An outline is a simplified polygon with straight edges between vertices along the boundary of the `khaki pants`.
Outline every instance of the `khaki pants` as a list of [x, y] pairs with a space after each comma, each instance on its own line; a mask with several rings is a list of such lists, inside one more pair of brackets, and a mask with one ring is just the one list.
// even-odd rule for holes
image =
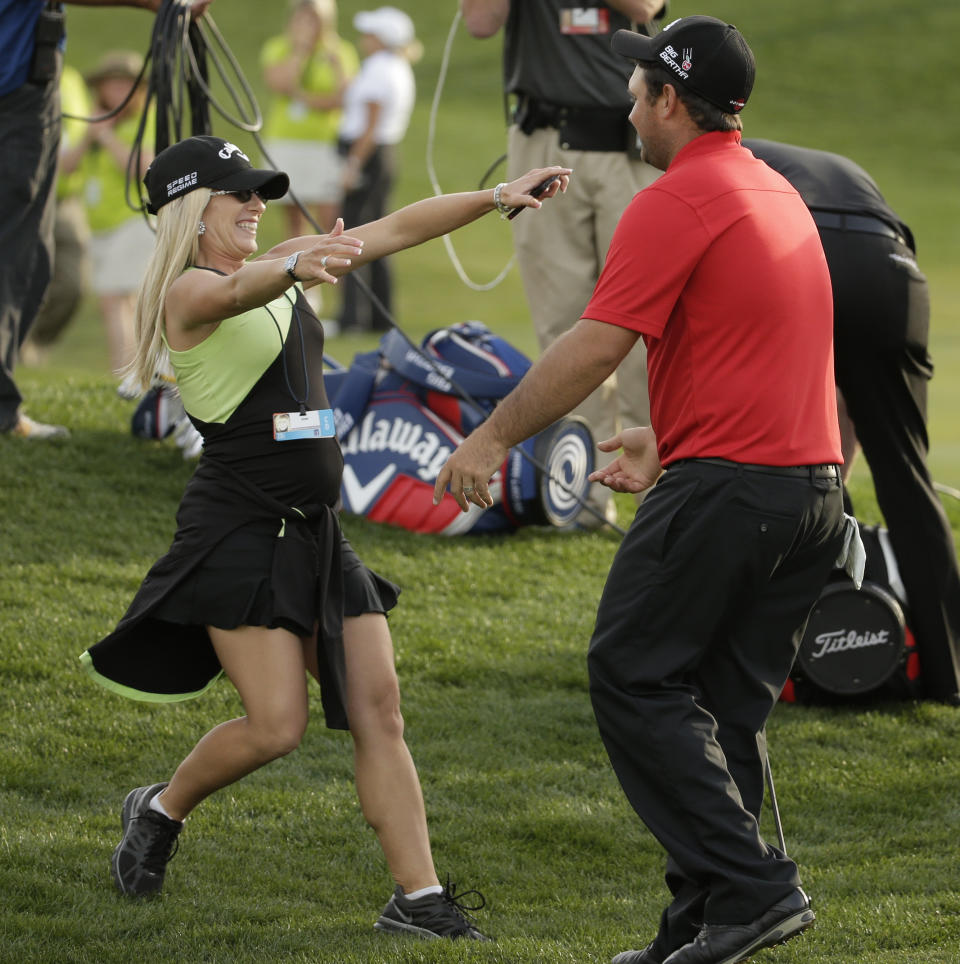
[[55, 256], [52, 276], [41, 308], [27, 337], [36, 347], [48, 347], [58, 340], [77, 310], [89, 280], [89, 247], [90, 234], [84, 204], [79, 198], [69, 197], [57, 201], [54, 229]]
[[[513, 125], [508, 134], [508, 180], [539, 166], [560, 165], [574, 169], [567, 191], [535, 212], [526, 212], [511, 221], [517, 259], [533, 325], [542, 351], [578, 321], [594, 290], [617, 222], [635, 193], [653, 182], [660, 172], [620, 152], [598, 152], [561, 149], [555, 128], [543, 128], [526, 135]], [[597, 441], [611, 437], [624, 427], [649, 424], [645, 348], [640, 340], [615, 373], [574, 412], [587, 419]], [[610, 499], [609, 489], [595, 484], [589, 503], [601, 513]], [[598, 460], [609, 461], [610, 457], [596, 452]]]

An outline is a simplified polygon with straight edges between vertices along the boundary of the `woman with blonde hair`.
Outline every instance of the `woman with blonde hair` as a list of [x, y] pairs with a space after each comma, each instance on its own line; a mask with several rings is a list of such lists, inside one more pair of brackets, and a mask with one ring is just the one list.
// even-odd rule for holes
[[494, 209], [541, 206], [529, 191], [551, 174], [560, 177], [541, 197], [551, 197], [567, 183], [568, 168], [539, 169], [497, 189], [428, 198], [344, 235], [341, 221], [330, 234], [292, 238], [255, 259], [257, 229], [267, 201], [283, 196], [289, 183], [286, 174], [254, 169], [238, 147], [212, 136], [194, 136], [161, 151], [145, 176], [151, 207], [158, 215], [157, 247], [138, 300], [136, 371], [145, 383], [168, 353], [186, 411], [205, 439], [204, 452], [179, 506], [177, 534], [168, 553], [153, 566], [117, 629], [80, 657], [99, 683], [137, 700], [172, 701], [200, 695], [223, 671], [238, 690], [246, 715], [220, 724], [198, 742], [169, 780], [130, 790], [122, 807], [123, 836], [112, 857], [113, 878], [122, 893], [139, 896], [159, 892], [184, 819], [205, 797], [297, 747], [308, 723], [307, 672], [319, 681], [327, 726], [350, 730], [354, 745], [357, 790], [364, 816], [377, 833], [396, 887], [375, 925], [380, 930], [434, 937], [486, 939], [463, 915], [450, 886], [441, 887], [433, 864], [420, 783], [405, 741], [391, 639], [385, 615], [396, 603], [398, 588], [363, 565], [340, 531], [337, 508], [343, 462], [322, 380], [323, 331], [302, 290], [337, 278], [371, 260], [446, 233]]

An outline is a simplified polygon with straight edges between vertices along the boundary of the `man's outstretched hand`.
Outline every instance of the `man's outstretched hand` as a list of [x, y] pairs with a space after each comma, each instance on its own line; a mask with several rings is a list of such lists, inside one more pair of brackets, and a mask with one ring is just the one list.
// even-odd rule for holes
[[655, 434], [650, 426], [627, 428], [612, 438], [597, 443], [598, 450], [612, 452], [622, 448], [622, 454], [607, 466], [593, 472], [589, 477], [590, 481], [600, 483], [618, 492], [639, 493], [654, 485], [662, 471], [658, 456]]

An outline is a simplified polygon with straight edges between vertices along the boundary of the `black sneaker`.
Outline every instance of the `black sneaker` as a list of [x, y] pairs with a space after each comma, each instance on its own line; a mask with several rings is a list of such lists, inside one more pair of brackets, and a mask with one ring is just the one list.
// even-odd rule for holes
[[[446, 887], [442, 893], [429, 895], [416, 900], [408, 900], [398, 885], [374, 926], [378, 930], [400, 934], [411, 934], [426, 938], [468, 939], [486, 941], [492, 940], [480, 932], [468, 919], [465, 912], [479, 910], [485, 905], [485, 900], [478, 891], [472, 890], [456, 894], [448, 876]], [[463, 904], [463, 897], [476, 894], [480, 901], [478, 905]]]
[[747, 960], [758, 950], [784, 943], [814, 924], [815, 916], [806, 893], [799, 887], [747, 925], [704, 925], [695, 939], [668, 956], [664, 964], [736, 964]]
[[122, 894], [136, 896], [145, 896], [159, 892], [163, 884], [167, 863], [176, 851], [177, 839], [183, 825], [148, 807], [153, 797], [166, 787], [168, 783], [159, 783], [151, 786], [134, 789], [126, 796], [122, 811], [123, 837], [113, 853], [111, 863], [113, 879]]
[[634, 950], [622, 952], [613, 958], [611, 964], [663, 964], [664, 958], [656, 949], [655, 942], [651, 942], [646, 948], [638, 951]]

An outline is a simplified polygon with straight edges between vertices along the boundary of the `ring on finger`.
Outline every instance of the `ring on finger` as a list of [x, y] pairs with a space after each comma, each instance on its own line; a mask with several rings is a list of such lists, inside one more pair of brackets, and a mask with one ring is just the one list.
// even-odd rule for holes
[[326, 269], [327, 262], [330, 256], [326, 255], [321, 258], [320, 262], [321, 268]]
[[475, 490], [473, 486], [464, 486], [462, 490], [464, 494], [472, 494]]

